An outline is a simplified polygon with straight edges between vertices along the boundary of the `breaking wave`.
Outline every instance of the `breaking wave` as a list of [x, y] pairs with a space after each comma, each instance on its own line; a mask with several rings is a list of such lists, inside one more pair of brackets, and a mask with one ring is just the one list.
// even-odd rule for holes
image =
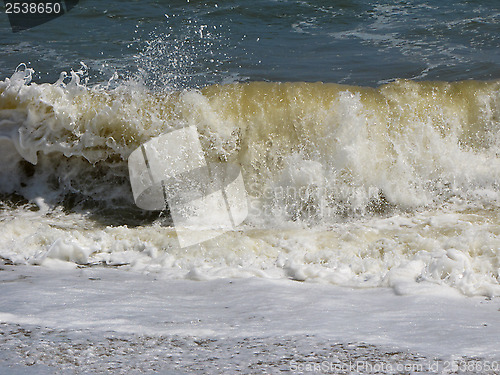
[[386, 209], [405, 209], [438, 204], [454, 199], [496, 199], [500, 177], [500, 82], [467, 81], [454, 83], [397, 81], [375, 89], [322, 83], [241, 83], [209, 86], [201, 90], [154, 93], [137, 84], [124, 84], [113, 90], [80, 85], [78, 74], [73, 73], [69, 82], [63, 77], [54, 84], [30, 83], [30, 71], [25, 69], [0, 83], [0, 140], [3, 149], [0, 187], [3, 194], [16, 193], [28, 199], [41, 194], [53, 202], [70, 195], [86, 202], [132, 202], [126, 166], [128, 154], [150, 138], [177, 128], [193, 125], [197, 127], [207, 159], [235, 162], [241, 166], [249, 195], [259, 199], [253, 205], [254, 211], [295, 220], [305, 217], [321, 221]]
[[[321, 281], [353, 286], [391, 286], [401, 294], [418, 284], [445, 284], [469, 295], [500, 295], [498, 280], [499, 248], [500, 118], [500, 81], [420, 82], [400, 80], [375, 88], [322, 83], [278, 83], [258, 82], [208, 86], [199, 90], [153, 92], [136, 82], [123, 83], [112, 89], [81, 84], [77, 72], [52, 84], [33, 84], [30, 70], [20, 70], [0, 84], [0, 186], [2, 231], [0, 257], [11, 262], [49, 265], [56, 261], [72, 265], [125, 265], [148, 272], [168, 271], [165, 277], [203, 278], [249, 276]], [[196, 126], [207, 162], [226, 161], [240, 165], [250, 202], [250, 212], [243, 226], [185, 252], [175, 245], [175, 232], [163, 214], [143, 212], [134, 206], [126, 162], [131, 152], [153, 137], [184, 126]]]

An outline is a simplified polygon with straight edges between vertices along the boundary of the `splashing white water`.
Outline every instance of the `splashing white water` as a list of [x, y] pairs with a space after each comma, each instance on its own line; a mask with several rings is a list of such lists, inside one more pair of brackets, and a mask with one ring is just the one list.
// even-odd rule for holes
[[[211, 86], [198, 91], [154, 93], [132, 83], [111, 89], [81, 85], [75, 73], [69, 83], [29, 84], [29, 71], [20, 72], [0, 84], [0, 140], [3, 148], [0, 178], [2, 197], [0, 256], [12, 262], [61, 266], [107, 264], [160, 273], [166, 277], [201, 279], [254, 276], [308, 280], [354, 286], [391, 286], [399, 293], [412, 293], [413, 286], [428, 283], [449, 285], [468, 295], [499, 295], [498, 276], [499, 248], [498, 225], [500, 166], [499, 155], [499, 82], [419, 83], [401, 81], [376, 89], [324, 84], [282, 84], [260, 83]], [[142, 216], [133, 205], [126, 164], [130, 152], [152, 137], [182, 126], [196, 126], [207, 161], [228, 161], [240, 165], [251, 201], [250, 214], [244, 226], [186, 251], [179, 248], [175, 233], [161, 217]]]

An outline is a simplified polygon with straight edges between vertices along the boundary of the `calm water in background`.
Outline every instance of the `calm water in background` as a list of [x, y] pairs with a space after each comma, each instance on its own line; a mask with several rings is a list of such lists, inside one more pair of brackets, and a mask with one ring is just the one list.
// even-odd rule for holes
[[500, 4], [495, 1], [299, 1], [292, 0], [222, 1], [159, 1], [81, 0], [79, 5], [63, 17], [27, 31], [14, 34], [10, 30], [6, 14], [0, 16], [0, 80], [9, 77], [21, 62], [36, 70], [36, 82], [54, 82], [62, 71], [79, 70], [81, 61], [86, 65], [91, 83], [107, 81], [116, 73], [123, 79], [140, 72], [153, 88], [168, 86], [189, 87], [229, 81], [319, 81], [373, 86], [398, 78], [453, 81], [467, 79], [497, 79], [500, 75]]

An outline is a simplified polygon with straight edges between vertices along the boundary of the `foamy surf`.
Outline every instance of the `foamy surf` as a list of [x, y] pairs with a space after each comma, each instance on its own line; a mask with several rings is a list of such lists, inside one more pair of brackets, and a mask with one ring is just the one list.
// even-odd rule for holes
[[169, 374], [190, 373], [219, 374], [223, 372], [257, 373], [264, 369], [267, 374], [291, 373], [360, 374], [382, 373], [397, 374], [419, 373], [436, 374], [497, 374], [499, 369], [498, 327], [497, 322], [499, 301], [485, 301], [482, 297], [463, 298], [451, 288], [421, 288], [422, 295], [396, 296], [387, 289], [353, 289], [317, 284], [255, 278], [221, 279], [199, 282], [184, 280], [159, 280], [156, 274], [143, 275], [115, 269], [89, 268], [68, 271], [24, 266], [3, 266], [0, 275], [5, 301], [0, 312], [0, 342], [4, 350], [0, 353], [0, 369], [9, 374], [53, 374], [56, 367], [59, 373], [156, 373]]
[[[0, 67], [0, 374], [140, 373], [145, 374], [295, 373], [374, 374], [499, 374], [499, 280], [499, 71], [500, 63], [499, 2], [383, 2], [377, 1], [323, 2], [301, 0], [242, 2], [85, 0], [63, 16], [27, 31], [12, 34], [6, 14], [0, 26], [2, 53]], [[249, 197], [239, 216], [230, 211], [237, 202], [229, 173], [214, 173], [214, 166], [231, 165], [238, 174], [238, 190]], [[190, 145], [191, 155], [171, 152], [173, 147]], [[166, 200], [170, 210], [148, 212], [142, 209], [163, 207]], [[186, 132], [194, 135], [189, 140], [174, 136]], [[173, 172], [167, 167], [185, 158]], [[134, 179], [142, 181], [134, 196]], [[133, 150], [141, 151], [133, 164]]]
[[[77, 72], [52, 84], [31, 83], [31, 70], [20, 70], [0, 84], [0, 141], [2, 145], [0, 184], [2, 191], [2, 235], [0, 255], [5, 261], [59, 267], [114, 265], [159, 274], [167, 278], [211, 279], [221, 277], [244, 277], [287, 278], [359, 287], [391, 286], [398, 294], [412, 293], [412, 288], [424, 283], [448, 285], [467, 295], [499, 295], [498, 274], [499, 251], [498, 218], [500, 168], [499, 153], [499, 115], [500, 85], [499, 81], [429, 82], [396, 81], [376, 89], [323, 83], [242, 83], [209, 86], [200, 90], [152, 92], [132, 81], [112, 89], [81, 84]], [[134, 206], [126, 163], [131, 152], [152, 137], [187, 126], [196, 126], [207, 162], [230, 162], [239, 165], [250, 200], [249, 214], [242, 227], [184, 251], [180, 248], [168, 214], [146, 213]]]

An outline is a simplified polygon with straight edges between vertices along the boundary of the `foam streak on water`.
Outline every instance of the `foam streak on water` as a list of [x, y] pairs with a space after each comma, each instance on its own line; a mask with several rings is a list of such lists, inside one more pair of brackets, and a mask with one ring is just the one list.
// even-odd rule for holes
[[[398, 81], [376, 88], [317, 83], [242, 83], [209, 86], [202, 89], [155, 93], [134, 82], [124, 83], [114, 89], [81, 85], [78, 74], [50, 85], [30, 83], [30, 70], [22, 70], [0, 83], [1, 205], [0, 255], [5, 262], [39, 264], [51, 267], [71, 267], [107, 264], [157, 273], [163, 277], [200, 279], [253, 276], [323, 282], [360, 287], [391, 286], [399, 294], [411, 293], [418, 283], [445, 284], [467, 295], [499, 295], [500, 231], [499, 209], [500, 155], [500, 81], [429, 82]], [[127, 157], [142, 143], [170, 129], [196, 125], [207, 161], [229, 161], [240, 165], [250, 199], [250, 215], [239, 229], [185, 250], [181, 250], [167, 216], [142, 212], [134, 206], [127, 174]]]

